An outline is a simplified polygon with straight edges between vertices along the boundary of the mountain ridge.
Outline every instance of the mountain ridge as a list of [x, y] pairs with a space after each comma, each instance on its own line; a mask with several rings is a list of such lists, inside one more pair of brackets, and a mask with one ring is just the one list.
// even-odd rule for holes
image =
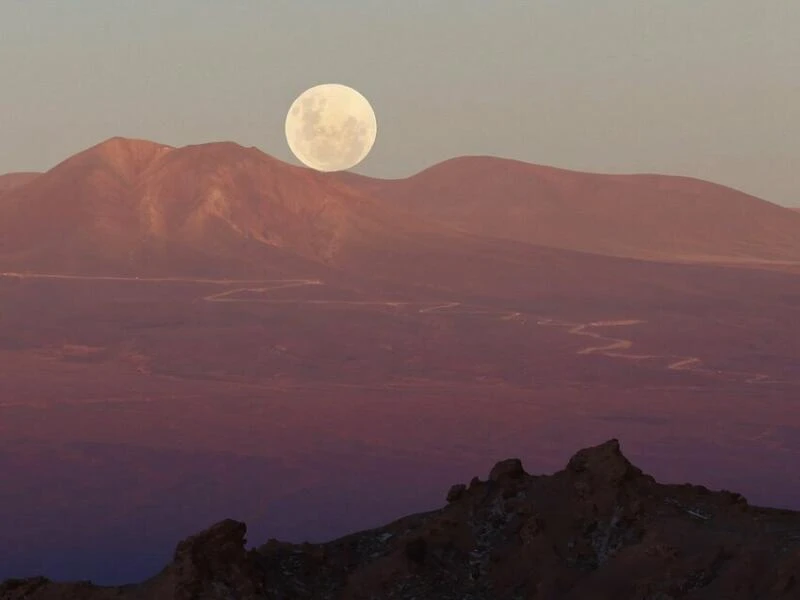
[[[283, 162], [257, 149], [226, 141], [179, 147], [114, 136], [3, 192], [0, 203], [0, 271], [91, 275], [290, 276], [330, 269], [413, 280], [420, 268], [430, 270], [430, 281], [456, 278], [455, 263], [470, 263], [493, 280], [500, 269], [586, 261], [607, 263], [613, 271], [618, 260], [715, 263], [778, 266], [800, 262], [800, 214], [708, 182], [671, 176], [588, 174], [493, 157], [462, 157], [445, 161], [404, 180], [377, 180], [349, 173], [322, 173]], [[648, 202], [639, 202], [635, 196], [617, 197], [615, 190], [631, 187], [650, 193]], [[473, 219], [481, 226], [471, 227], [465, 220]]]
[[[344, 238], [392, 235], [389, 219], [400, 223], [412, 220], [402, 216], [392, 217], [360, 193], [318, 173], [284, 163], [253, 148], [248, 149], [231, 142], [202, 144], [176, 148], [148, 141], [111, 138], [69, 158], [29, 182], [8, 190], [0, 204], [0, 259], [9, 271], [21, 264], [24, 268], [59, 272], [69, 270], [137, 272], [146, 263], [160, 265], [169, 272], [171, 256], [182, 253], [197, 263], [243, 264], [243, 270], [253, 270], [244, 263], [273, 260], [288, 253], [298, 259], [325, 262], [335, 257]], [[208, 269], [201, 264], [196, 264], [194, 270]], [[135, 254], [148, 255], [147, 260]]]
[[42, 174], [39, 172], [9, 172], [11, 173], [0, 174], [0, 195], [14, 188], [26, 184]]
[[564, 469], [551, 475], [528, 475], [517, 458], [499, 461], [486, 478], [450, 487], [444, 508], [405, 517], [383, 526], [320, 544], [290, 544], [273, 540], [247, 551], [245, 524], [228, 518], [178, 544], [172, 560], [158, 575], [140, 584], [114, 587], [96, 587], [89, 582], [55, 583], [40, 577], [0, 582], [0, 600], [103, 600], [107, 598], [153, 599], [296, 598], [338, 599], [489, 599], [544, 598], [553, 599], [662, 600], [682, 598], [742, 600], [755, 597], [765, 600], [794, 598], [800, 586], [800, 512], [752, 507], [740, 494], [691, 485], [659, 484], [622, 455], [618, 440], [614, 439], [575, 453]]
[[405, 210], [474, 234], [587, 252], [649, 260], [679, 260], [712, 261], [721, 259], [800, 260], [800, 218], [789, 209], [723, 185], [684, 176], [649, 174], [610, 174], [588, 173], [487, 156], [466, 156], [446, 160], [403, 179], [376, 179], [350, 174], [343, 176], [350, 184]]

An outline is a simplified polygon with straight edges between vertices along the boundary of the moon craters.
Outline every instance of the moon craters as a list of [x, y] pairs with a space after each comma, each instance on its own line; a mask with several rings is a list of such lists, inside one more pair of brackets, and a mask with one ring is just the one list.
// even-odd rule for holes
[[367, 100], [352, 88], [336, 84], [324, 84], [310, 89], [299, 96], [290, 108], [286, 121], [286, 134], [289, 145], [296, 157], [307, 166], [322, 171], [337, 171], [351, 168], [363, 160], [374, 144], [377, 127], [374, 113]]

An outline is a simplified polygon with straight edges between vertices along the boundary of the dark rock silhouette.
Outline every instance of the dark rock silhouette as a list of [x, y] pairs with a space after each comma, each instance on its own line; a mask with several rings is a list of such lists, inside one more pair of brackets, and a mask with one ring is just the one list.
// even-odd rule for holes
[[257, 549], [245, 550], [245, 524], [228, 519], [178, 544], [172, 563], [153, 579], [137, 585], [104, 588], [85, 583], [55, 583], [41, 577], [0, 583], [1, 600], [134, 599], [280, 599], [287, 598], [350, 599], [579, 599], [583, 600], [758, 599], [800, 598], [800, 513], [749, 506], [741, 495], [725, 491], [713, 492], [701, 486], [660, 484], [631, 464], [621, 452], [616, 439], [574, 454], [566, 469], [549, 476], [527, 475], [517, 458], [498, 462], [486, 482], [475, 478], [469, 486], [451, 487], [446, 507], [322, 544], [290, 544], [272, 540]]

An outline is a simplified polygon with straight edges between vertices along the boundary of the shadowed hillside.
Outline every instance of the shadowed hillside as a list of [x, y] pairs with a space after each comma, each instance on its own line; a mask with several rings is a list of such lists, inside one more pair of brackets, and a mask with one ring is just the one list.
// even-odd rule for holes
[[453, 600], [467, 598], [492, 600], [531, 599], [656, 600], [680, 598], [741, 600], [755, 598], [763, 600], [796, 598], [800, 584], [800, 513], [751, 507], [741, 495], [727, 491], [713, 492], [699, 485], [661, 485], [623, 457], [616, 439], [574, 454], [565, 469], [549, 476], [528, 475], [517, 458], [497, 463], [484, 481], [476, 477], [468, 484], [453, 485], [447, 494], [447, 506], [326, 543], [295, 545], [272, 540], [252, 550], [245, 550], [246, 524], [228, 519], [178, 544], [172, 562], [154, 578], [138, 585], [102, 588], [87, 583], [53, 583], [43, 577], [0, 583], [0, 600], [203, 599], [265, 599], [269, 598]]

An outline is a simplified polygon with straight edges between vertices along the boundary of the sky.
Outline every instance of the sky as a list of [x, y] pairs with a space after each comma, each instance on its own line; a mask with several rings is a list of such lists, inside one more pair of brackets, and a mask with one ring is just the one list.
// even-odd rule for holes
[[0, 172], [47, 169], [69, 156], [112, 136], [142, 138], [177, 146], [229, 139], [294, 163], [284, 137], [284, 116], [295, 97], [310, 86], [331, 81], [352, 86], [370, 99], [378, 118], [378, 138], [372, 152], [354, 171], [377, 177], [404, 177], [455, 155], [487, 154], [578, 170], [621, 173], [650, 172], [686, 175], [723, 183], [780, 204], [800, 206], [800, 1], [796, 0], [380, 0], [0, 0]]

